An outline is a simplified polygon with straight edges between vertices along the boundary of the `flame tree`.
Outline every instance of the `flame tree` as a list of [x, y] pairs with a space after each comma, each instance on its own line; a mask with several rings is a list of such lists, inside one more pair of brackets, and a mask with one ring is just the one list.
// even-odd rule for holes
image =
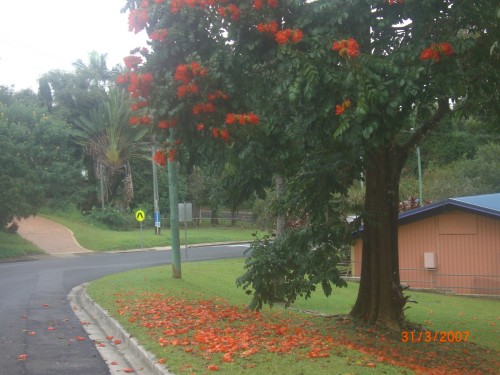
[[[153, 92], [149, 104], [158, 120], [176, 121], [177, 126], [165, 125], [170, 133], [166, 147], [171, 159], [176, 148], [176, 134], [183, 134], [184, 145], [192, 145], [201, 130], [228, 141], [232, 125], [257, 122], [253, 114], [230, 114], [223, 87], [231, 89], [237, 104], [246, 107], [265, 110], [262, 87], [268, 90], [269, 102], [291, 110], [284, 129], [300, 139], [301, 166], [295, 169], [297, 182], [293, 192], [311, 218], [324, 215], [324, 208], [332, 192], [345, 191], [346, 185], [363, 170], [365, 176], [366, 190], [363, 217], [363, 261], [359, 295], [351, 314], [368, 322], [396, 329], [404, 323], [405, 298], [399, 279], [397, 228], [400, 173], [411, 151], [432, 130], [444, 125], [451, 117], [478, 114], [485, 116], [498, 115], [498, 6], [493, 0], [354, 0], [342, 1], [320, 0], [311, 2], [296, 0], [175, 0], [169, 1], [129, 2], [132, 31], [146, 27], [151, 38], [151, 50], [142, 54], [154, 75]], [[331, 291], [330, 282], [340, 285], [337, 272], [325, 266], [329, 252], [311, 251], [308, 241], [297, 258], [308, 267], [278, 268], [282, 275], [271, 275], [260, 272], [276, 260], [265, 254], [266, 261], [247, 264], [246, 286], [252, 285], [261, 301], [270, 302], [266, 295], [277, 277], [283, 277], [281, 285], [287, 289], [289, 301], [313, 290], [310, 280], [321, 282], [327, 295]], [[209, 105], [208, 95], [216, 93], [214, 86], [222, 93]], [[128, 82], [140, 81], [132, 77], [138, 65], [131, 65], [132, 73]], [[260, 69], [265, 80], [259, 81], [254, 72]], [[330, 189], [320, 179], [330, 177]], [[153, 121], [139, 117], [138, 123]]]

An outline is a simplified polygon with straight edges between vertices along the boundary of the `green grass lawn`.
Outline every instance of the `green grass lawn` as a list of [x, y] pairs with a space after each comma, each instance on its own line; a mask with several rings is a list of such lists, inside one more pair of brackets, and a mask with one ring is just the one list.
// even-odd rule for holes
[[26, 255], [44, 254], [40, 249], [30, 242], [24, 239], [17, 234], [11, 234], [0, 230], [0, 259], [14, 258], [19, 257], [28, 256]]
[[[410, 293], [419, 303], [412, 305], [407, 314], [411, 321], [422, 325], [422, 330], [437, 331], [470, 331], [469, 341], [465, 343], [403, 343], [399, 332], [388, 332], [352, 322], [344, 317], [326, 317], [302, 312], [306, 310], [330, 315], [347, 314], [356, 298], [358, 285], [350, 282], [348, 288], [336, 289], [329, 299], [318, 293], [308, 300], [297, 301], [292, 309], [285, 310], [279, 305], [272, 309], [265, 308], [260, 315], [253, 316], [244, 308], [249, 302], [249, 297], [235, 285], [235, 279], [243, 273], [243, 259], [218, 261], [183, 263], [183, 280], [172, 279], [169, 265], [109, 276], [91, 283], [88, 289], [89, 294], [110, 313], [149, 350], [165, 363], [175, 374], [192, 373], [207, 373], [210, 366], [217, 366], [219, 372], [227, 374], [371, 374], [375, 373], [396, 374], [410, 373], [437, 368], [444, 373], [466, 373], [476, 369], [484, 373], [496, 373], [499, 353], [499, 301], [495, 300], [438, 295], [427, 293]], [[241, 351], [249, 345], [256, 345], [255, 353], [247, 355], [250, 349]]]
[[[164, 228], [159, 235], [155, 235], [153, 227], [140, 229], [139, 223], [137, 223], [137, 229], [128, 231], [118, 231], [109, 229], [83, 221], [81, 215], [77, 212], [70, 211], [62, 213], [50, 213], [44, 212], [43, 216], [55, 221], [66, 226], [72, 230], [78, 242], [85, 248], [96, 251], [123, 250], [129, 249], [161, 247], [171, 245], [171, 240], [170, 229]], [[206, 226], [198, 228], [188, 228], [187, 233], [187, 240], [188, 244], [242, 241], [251, 241], [256, 229], [236, 227], [222, 225], [214, 227]], [[184, 227], [181, 227], [180, 234], [181, 244], [184, 245], [185, 241]]]

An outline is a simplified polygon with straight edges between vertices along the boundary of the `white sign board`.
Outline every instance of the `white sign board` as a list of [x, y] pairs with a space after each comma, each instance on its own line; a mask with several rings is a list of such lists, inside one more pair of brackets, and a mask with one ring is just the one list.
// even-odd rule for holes
[[179, 216], [179, 222], [190, 222], [193, 220], [192, 209], [192, 203], [180, 203], [178, 204]]

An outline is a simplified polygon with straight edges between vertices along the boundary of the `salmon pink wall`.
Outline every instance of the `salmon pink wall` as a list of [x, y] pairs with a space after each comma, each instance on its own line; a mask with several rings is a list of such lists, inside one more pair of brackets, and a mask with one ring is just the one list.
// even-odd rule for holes
[[[463, 211], [456, 210], [400, 226], [399, 231], [399, 249], [401, 282], [415, 288], [425, 288], [452, 291], [459, 294], [493, 294], [500, 295], [500, 220]], [[361, 270], [362, 240], [357, 240], [352, 250], [352, 276], [360, 276]], [[435, 253], [437, 264], [436, 269], [425, 269], [424, 264], [424, 256], [426, 252]]]

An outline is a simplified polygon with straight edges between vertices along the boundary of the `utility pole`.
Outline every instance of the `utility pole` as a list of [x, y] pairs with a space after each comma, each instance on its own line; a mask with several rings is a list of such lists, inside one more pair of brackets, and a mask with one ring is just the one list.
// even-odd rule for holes
[[[176, 161], [169, 158], [168, 163], [169, 189], [170, 215], [171, 236], [172, 258], [172, 269], [173, 277], [180, 279], [182, 278], [181, 270], [180, 249], [179, 217], [178, 202], [177, 164]], [[175, 144], [174, 128], [170, 128], [169, 131], [169, 139], [170, 147]]]
[[159, 235], [161, 230], [161, 224], [159, 204], [158, 182], [157, 175], [157, 165], [154, 159], [154, 157], [156, 150], [156, 141], [153, 135], [152, 154], [152, 161], [153, 183], [153, 189], [154, 211], [154, 217], [155, 235]]
[[424, 206], [423, 197], [423, 192], [422, 173], [421, 164], [420, 149], [418, 145], [417, 145], [416, 149], [417, 157], [418, 168], [419, 184], [419, 197], [420, 201], [419, 202], [419, 206], [422, 207]]

